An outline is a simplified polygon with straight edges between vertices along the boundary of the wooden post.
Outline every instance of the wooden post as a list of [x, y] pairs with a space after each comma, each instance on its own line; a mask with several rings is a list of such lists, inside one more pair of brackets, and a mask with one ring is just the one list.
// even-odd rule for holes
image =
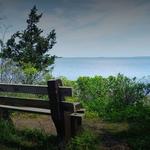
[[63, 109], [61, 103], [61, 102], [63, 99], [61, 97], [59, 89], [59, 86], [62, 86], [62, 84], [61, 80], [51, 80], [47, 82], [48, 86], [48, 93], [50, 104], [51, 113], [52, 119], [55, 125], [56, 129], [59, 142], [61, 145], [64, 141], [65, 134], [64, 123], [64, 116]]
[[71, 119], [71, 137], [75, 137], [73, 136], [78, 135], [76, 134], [80, 132], [82, 128], [81, 129], [82, 125], [82, 120], [83, 114], [77, 113], [73, 113], [70, 115]]
[[[65, 143], [72, 137], [73, 137], [80, 131], [82, 123], [82, 119], [83, 113], [79, 113], [78, 110], [80, 110], [81, 105], [78, 103], [64, 102], [65, 100], [65, 96], [72, 96], [72, 89], [70, 88], [61, 88], [62, 84], [61, 80], [51, 80], [47, 82], [48, 86], [48, 93], [50, 104], [51, 113], [53, 122], [54, 122], [57, 131], [58, 141], [59, 139], [59, 144], [64, 146]], [[59, 149], [64, 149], [60, 146], [61, 148]]]

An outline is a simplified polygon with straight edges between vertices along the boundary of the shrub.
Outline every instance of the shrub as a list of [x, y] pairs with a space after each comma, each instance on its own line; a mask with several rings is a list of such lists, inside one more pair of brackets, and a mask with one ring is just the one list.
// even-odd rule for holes
[[85, 131], [82, 133], [78, 136], [77, 136], [71, 140], [66, 149], [69, 150], [96, 150], [96, 146], [97, 140], [96, 142], [96, 137], [92, 132], [88, 131]]
[[77, 81], [77, 95], [78, 97], [86, 108], [87, 111], [92, 112], [93, 112], [104, 119], [111, 120], [128, 120], [132, 119], [135, 120], [144, 118], [146, 119], [145, 116], [147, 116], [147, 119], [149, 119], [148, 115], [146, 115], [144, 116], [144, 112], [145, 113], [149, 114], [149, 109], [146, 109], [150, 106], [145, 105], [147, 100], [146, 101], [148, 93], [149, 95], [150, 89], [150, 84], [142, 83], [143, 82], [138, 82], [136, 78], [131, 79], [123, 75], [119, 74], [115, 77], [116, 76], [110, 76], [107, 78], [105, 78], [101, 76], [89, 77], [79, 77]]

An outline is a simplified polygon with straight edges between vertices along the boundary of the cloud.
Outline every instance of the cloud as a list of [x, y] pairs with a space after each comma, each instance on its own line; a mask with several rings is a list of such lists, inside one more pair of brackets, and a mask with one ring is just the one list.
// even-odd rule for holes
[[[150, 53], [146, 48], [149, 44], [150, 25], [150, 21], [148, 20], [150, 13], [150, 5], [149, 1], [142, 2], [133, 0], [129, 1], [117, 0], [111, 1], [94, 1], [87, 3], [83, 6], [81, 5], [84, 9], [79, 10], [74, 8], [69, 9], [68, 6], [65, 8], [56, 8], [55, 13], [47, 16], [47, 20], [53, 20], [54, 24], [58, 32], [58, 44], [56, 47], [56, 52], [62, 55], [66, 54], [76, 56], [80, 55], [84, 56], [85, 54], [91, 56], [95, 56], [99, 55], [105, 56], [109, 55], [110, 56], [115, 55], [119, 56], [120, 55], [142, 55], [142, 53], [146, 54]], [[142, 46], [145, 51], [139, 50], [137, 49], [142, 49]], [[72, 14], [74, 15], [68, 15], [68, 13]]]
[[[149, 36], [150, 34], [150, 22], [149, 18], [150, 14], [150, 0], [88, 0], [84, 1], [78, 0], [42, 0], [32, 0], [28, 1], [22, 0], [12, 0], [14, 1], [6, 0], [4, 1], [0, 0], [0, 7], [2, 3], [3, 12], [2, 14], [7, 16], [6, 24], [14, 25], [10, 33], [19, 30], [24, 29], [26, 25], [25, 22], [30, 9], [36, 4], [39, 10], [39, 12], [43, 12], [43, 16], [40, 24], [41, 28], [45, 30], [45, 33], [49, 31], [54, 28], [56, 29], [57, 37], [56, 53], [62, 55], [77, 55], [83, 54], [91, 55], [93, 52], [93, 55], [98, 55], [102, 54], [107, 55], [109, 54], [120, 55], [124, 53], [121, 49], [130, 49], [129, 54], [134, 52], [137, 47], [145, 49], [148, 47]], [[89, 51], [94, 48], [96, 50]], [[130, 50], [134, 48], [134, 51]]]

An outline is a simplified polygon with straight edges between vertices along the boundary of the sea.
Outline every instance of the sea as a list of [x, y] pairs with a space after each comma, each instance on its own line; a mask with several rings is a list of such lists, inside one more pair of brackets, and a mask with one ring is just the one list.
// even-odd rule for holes
[[150, 57], [104, 57], [64, 57], [62, 58], [56, 58], [53, 71], [53, 76], [56, 77], [64, 76], [71, 80], [76, 80], [78, 77], [83, 76], [88, 76], [92, 77], [98, 75], [105, 77], [107, 77], [111, 75], [116, 76], [118, 73], [123, 74], [126, 76], [131, 77], [129, 78], [135, 77], [140, 78], [138, 79], [145, 77], [150, 77]]

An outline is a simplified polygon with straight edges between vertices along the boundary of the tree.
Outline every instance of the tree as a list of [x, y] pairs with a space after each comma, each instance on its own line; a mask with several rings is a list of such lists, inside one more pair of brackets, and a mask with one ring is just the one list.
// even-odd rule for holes
[[[54, 64], [55, 56], [51, 56], [48, 51], [53, 47], [56, 42], [56, 35], [55, 30], [52, 30], [45, 38], [42, 34], [43, 32], [44, 31], [37, 26], [42, 16], [42, 13], [40, 14], [37, 13], [37, 9], [35, 5], [31, 10], [31, 11], [27, 20], [27, 27], [26, 29], [22, 31], [18, 31], [12, 35], [10, 39], [6, 42], [6, 46], [5, 47], [1, 53], [1, 57], [3, 58], [7, 58], [13, 60], [19, 68], [23, 70], [24, 75], [27, 77], [32, 78], [32, 75], [35, 76], [35, 74], [48, 71], [48, 67]], [[33, 74], [31, 73], [34, 72]]]

